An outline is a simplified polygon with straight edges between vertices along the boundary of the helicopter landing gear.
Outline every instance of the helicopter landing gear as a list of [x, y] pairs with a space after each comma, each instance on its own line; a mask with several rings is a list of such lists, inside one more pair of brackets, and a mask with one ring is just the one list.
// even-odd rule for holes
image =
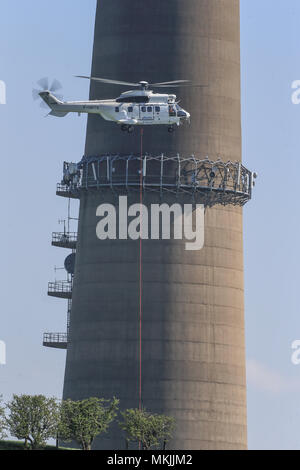
[[175, 129], [174, 126], [169, 126], [168, 129], [169, 134], [170, 133], [174, 133]]
[[124, 124], [122, 125], [121, 126], [121, 130], [124, 132], [132, 133], [134, 130], [134, 126], [131, 126]]

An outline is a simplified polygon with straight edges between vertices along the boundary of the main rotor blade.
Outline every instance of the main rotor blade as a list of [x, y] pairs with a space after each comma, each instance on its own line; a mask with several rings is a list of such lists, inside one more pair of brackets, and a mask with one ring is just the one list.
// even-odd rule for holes
[[49, 81], [47, 77], [40, 79], [37, 83], [39, 84], [42, 89], [46, 91], [47, 90], [49, 90]]
[[95, 81], [98, 81], [102, 83], [113, 84], [118, 85], [131, 86], [138, 87], [142, 86], [138, 83], [135, 83], [119, 81], [101, 78], [92, 77], [84, 76], [76, 76], [76, 78], [82, 78]]
[[159, 83], [149, 84], [149, 86], [158, 86], [169, 85], [173, 84], [186, 83], [190, 82], [190, 80], [177, 80], [175, 81], [163, 82]]
[[180, 84], [178, 85], [151, 85], [152, 87], [163, 88], [185, 88], [183, 87], [190, 88], [194, 87], [199, 88], [203, 88], [209, 86], [207, 85], [200, 85], [196, 84], [184, 85], [185, 84], [181, 85]]

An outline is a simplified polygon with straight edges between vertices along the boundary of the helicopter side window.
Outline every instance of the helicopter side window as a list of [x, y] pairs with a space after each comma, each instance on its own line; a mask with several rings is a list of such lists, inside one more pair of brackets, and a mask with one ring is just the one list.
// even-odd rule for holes
[[174, 106], [172, 105], [170, 105], [169, 108], [169, 116], [176, 116], [176, 110]]
[[130, 97], [127, 97], [123, 98], [119, 98], [115, 100], [119, 103], [130, 103], [134, 100]]
[[142, 108], [141, 106], [141, 110], [144, 114], [146, 112], [146, 108], [144, 105]]
[[128, 112], [131, 113], [133, 112], [133, 107], [131, 106], [129, 107], [128, 108]]
[[119, 107], [116, 107], [115, 110], [115, 112], [119, 112]]
[[116, 102], [121, 103], [148, 103], [149, 101], [149, 97], [147, 96], [143, 96], [143, 95], [141, 96], [134, 96], [117, 98], [116, 101]]
[[149, 101], [149, 97], [147, 96], [135, 96], [137, 97], [132, 97], [132, 102], [141, 103], [148, 103]]
[[152, 113], [153, 109], [152, 107], [147, 107], [147, 111], [148, 113]]
[[159, 113], [160, 111], [160, 107], [158, 106], [155, 107], [155, 112]]

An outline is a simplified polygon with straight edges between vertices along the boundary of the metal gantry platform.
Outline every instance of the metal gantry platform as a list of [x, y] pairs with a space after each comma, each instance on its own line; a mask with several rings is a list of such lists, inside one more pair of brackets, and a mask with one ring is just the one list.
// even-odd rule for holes
[[[65, 259], [64, 268], [57, 268], [60, 269], [65, 269], [67, 272], [67, 280], [51, 282], [48, 285], [48, 295], [52, 297], [62, 298], [68, 300], [67, 317], [67, 333], [45, 333], [43, 339], [43, 346], [52, 348], [63, 349], [67, 349], [69, 338], [70, 317], [71, 313], [72, 303], [73, 271], [70, 274], [70, 259], [69, 261], [70, 255]], [[54, 246], [69, 249], [74, 253], [75, 253], [77, 242], [77, 232], [70, 232], [70, 219], [77, 220], [70, 217], [70, 202], [69, 200], [68, 207], [68, 220], [60, 220], [59, 223], [64, 223], [64, 231], [60, 232], [52, 232], [52, 246]]]
[[45, 333], [43, 337], [43, 346], [51, 348], [60, 349], [67, 349], [68, 339], [68, 335], [65, 333]]
[[57, 281], [53, 282], [49, 282], [48, 285], [48, 295], [54, 297], [66, 299], [71, 299], [72, 297], [72, 282], [68, 281]]
[[186, 158], [180, 156], [170, 157], [163, 155], [154, 156], [148, 155], [141, 156], [127, 155], [105, 155], [99, 156], [84, 157], [78, 164], [65, 162], [63, 179], [57, 190], [57, 194], [67, 197], [80, 198], [83, 191], [92, 190], [105, 190], [109, 189], [116, 194], [127, 192], [139, 191], [142, 184], [144, 194], [156, 192], [162, 197], [166, 194], [172, 194], [178, 199], [182, 196], [191, 196], [192, 200], [203, 204], [207, 207], [211, 207], [217, 204], [225, 205], [229, 204], [243, 206], [252, 198], [252, 191], [257, 175], [238, 162], [205, 159], [198, 159], [193, 156]]
[[[162, 200], [165, 195], [173, 195], [180, 203], [181, 199], [186, 201], [187, 196], [193, 202], [204, 204], [207, 208], [216, 205], [232, 205], [243, 206], [250, 200], [257, 175], [246, 168], [242, 163], [229, 161], [225, 162], [221, 159], [213, 160], [207, 158], [201, 159], [191, 156], [186, 158], [179, 155], [171, 157], [162, 154], [155, 156], [146, 154], [142, 156], [117, 154], [119, 155], [107, 155], [83, 157], [79, 163], [72, 163], [64, 162], [63, 179], [57, 186], [56, 194], [69, 199], [79, 199], [85, 191], [104, 191], [111, 190], [115, 195], [134, 192], [140, 192], [141, 184], [145, 199], [150, 194], [157, 193]], [[62, 349], [67, 348], [72, 300], [72, 281], [58, 281], [48, 283], [48, 296], [68, 299], [67, 333], [45, 333], [43, 342], [44, 346]], [[52, 237], [52, 245], [59, 247], [70, 249], [74, 252], [77, 245], [77, 233], [65, 229], [65, 232], [53, 232]]]
[[56, 195], [70, 199], [79, 199], [80, 197], [80, 195], [78, 189], [78, 184], [69, 186], [62, 184], [57, 184]]
[[52, 237], [52, 246], [54, 246], [69, 249], [74, 250], [76, 249], [77, 239], [77, 233], [75, 232], [53, 232]]

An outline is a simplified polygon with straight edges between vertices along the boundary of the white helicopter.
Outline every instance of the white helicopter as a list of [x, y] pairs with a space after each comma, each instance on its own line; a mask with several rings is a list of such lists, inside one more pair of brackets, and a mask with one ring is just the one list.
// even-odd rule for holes
[[82, 78], [108, 84], [113, 84], [125, 86], [139, 87], [141, 90], [136, 90], [124, 92], [117, 99], [86, 101], [65, 102], [59, 97], [52, 93], [61, 88], [60, 84], [56, 79], [50, 88], [48, 79], [42, 79], [37, 83], [44, 89], [40, 90], [33, 90], [33, 96], [35, 99], [39, 97], [47, 104], [51, 111], [48, 115], [59, 117], [65, 117], [69, 112], [77, 113], [80, 117], [81, 113], [98, 114], [105, 120], [114, 122], [120, 126], [122, 131], [132, 133], [135, 126], [156, 125], [163, 125], [167, 126], [170, 133], [174, 132], [176, 126], [179, 126], [186, 122], [190, 123], [190, 114], [179, 106], [179, 102], [176, 101], [176, 95], [172, 94], [164, 94], [154, 93], [149, 87], [158, 88], [162, 88], [188, 86], [188, 80], [179, 80], [168, 82], [150, 84], [145, 81], [134, 83], [84, 76], [77, 76], [77, 78]]

